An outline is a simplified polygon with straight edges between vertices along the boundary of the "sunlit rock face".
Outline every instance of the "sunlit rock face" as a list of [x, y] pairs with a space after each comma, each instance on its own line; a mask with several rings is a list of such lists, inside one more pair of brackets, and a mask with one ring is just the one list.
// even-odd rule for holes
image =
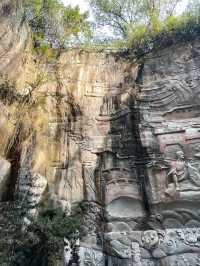
[[28, 30], [26, 25], [22, 21], [22, 12], [20, 0], [2, 0], [0, 4], [0, 41], [1, 39], [0, 48], [0, 72], [3, 73], [11, 75], [9, 76], [17, 77], [21, 71], [24, 71], [21, 67], [22, 55], [25, 49], [27, 43], [28, 37]]
[[[101, 51], [73, 49], [62, 53], [55, 61], [47, 62], [30, 52], [30, 41], [27, 26], [23, 24], [12, 27], [12, 21], [2, 14], [6, 12], [12, 13], [18, 22], [18, 14], [8, 1], [2, 1], [1, 5], [6, 5], [2, 9], [0, 33], [2, 37], [0, 49], [0, 71], [2, 75], [0, 86], [0, 206], [2, 210], [11, 202], [16, 202], [17, 207], [22, 206], [27, 210], [20, 218], [27, 224], [31, 223], [30, 217], [37, 217], [39, 210], [50, 203], [56, 208], [61, 207], [66, 214], [70, 214], [74, 206], [79, 202], [84, 201], [87, 208], [87, 213], [83, 227], [84, 236], [77, 245], [76, 251], [79, 262], [74, 261], [74, 265], [117, 266], [148, 265], [153, 266], [200, 265], [200, 215], [199, 211], [200, 191], [200, 103], [200, 86], [199, 67], [200, 43], [198, 39], [161, 50], [141, 58], [139, 63], [131, 54]], [[71, 251], [73, 247], [69, 241], [65, 239], [66, 244], [64, 256], [65, 266], [72, 265]]]

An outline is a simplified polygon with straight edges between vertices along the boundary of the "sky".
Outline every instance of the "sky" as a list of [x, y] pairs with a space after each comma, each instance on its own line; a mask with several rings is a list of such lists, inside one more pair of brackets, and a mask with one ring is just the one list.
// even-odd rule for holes
[[89, 5], [87, 0], [62, 0], [62, 2], [66, 5], [70, 5], [74, 7], [75, 6], [79, 5], [81, 11], [83, 12], [89, 10]]
[[183, 0], [178, 4], [177, 9], [177, 14], [181, 14], [184, 10], [186, 8], [187, 4], [189, 1], [187, 0]]
[[[74, 6], [79, 5], [81, 11], [83, 12], [89, 10], [89, 5], [87, 0], [62, 0], [62, 1], [65, 5], [69, 5]], [[177, 13], [180, 14], [185, 8], [188, 2], [188, 0], [182, 0], [180, 4], [178, 5], [177, 9]]]

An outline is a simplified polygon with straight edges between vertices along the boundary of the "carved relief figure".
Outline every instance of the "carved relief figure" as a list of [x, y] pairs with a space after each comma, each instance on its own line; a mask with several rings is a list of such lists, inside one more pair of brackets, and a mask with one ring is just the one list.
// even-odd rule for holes
[[172, 164], [170, 171], [168, 174], [168, 178], [171, 175], [173, 179], [173, 180], [176, 190], [180, 190], [179, 183], [180, 182], [185, 179], [187, 178], [188, 172], [187, 174], [187, 169], [185, 161], [185, 159], [183, 151], [177, 151], [176, 153], [177, 159], [174, 164]]
[[142, 240], [143, 246], [149, 250], [153, 249], [154, 248], [158, 245], [159, 241], [159, 239], [157, 231], [153, 230], [147, 230], [149, 231], [144, 231], [142, 236]]
[[197, 229], [191, 229], [187, 231], [185, 237], [185, 244], [190, 246], [199, 247], [200, 247], [199, 238], [198, 240], [199, 235], [196, 230]]
[[[176, 191], [193, 190], [199, 190], [200, 188], [200, 172], [198, 168], [194, 167], [194, 162], [188, 162], [185, 158], [183, 151], [178, 151], [176, 152], [177, 160], [171, 163], [171, 168], [167, 176], [168, 182], [170, 177], [172, 177], [173, 182]], [[170, 195], [171, 185], [170, 181], [167, 185], [167, 188], [166, 193]]]

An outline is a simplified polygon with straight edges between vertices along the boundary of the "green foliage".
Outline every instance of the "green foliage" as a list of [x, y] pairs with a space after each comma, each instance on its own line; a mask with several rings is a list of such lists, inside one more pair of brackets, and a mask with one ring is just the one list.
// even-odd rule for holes
[[114, 42], [117, 47], [122, 48], [130, 49], [134, 50], [137, 55], [141, 55], [149, 52], [153, 50], [159, 49], [176, 43], [180, 41], [185, 41], [190, 40], [196, 36], [200, 33], [200, 0], [198, 6], [196, 0], [194, 6], [190, 5], [188, 9], [181, 15], [177, 16], [173, 15], [167, 16], [164, 20], [159, 19], [157, 15], [151, 18], [152, 22], [151, 24], [142, 23], [138, 24], [131, 23], [127, 25], [126, 30], [126, 37], [119, 41]]
[[65, 27], [65, 32], [70, 35], [72, 33], [77, 34], [82, 31], [84, 32], [88, 30], [89, 30], [89, 25], [87, 21], [88, 15], [88, 13], [81, 14], [79, 8], [77, 7], [73, 8], [70, 6], [67, 7], [69, 8], [65, 8], [63, 14], [63, 23]]
[[181, 0], [123, 0], [90, 0], [91, 6], [96, 17], [97, 24], [98, 26], [105, 25], [110, 26], [111, 29], [113, 29], [115, 33], [124, 38], [128, 37], [127, 36], [127, 28], [130, 24], [136, 26], [143, 24], [156, 31], [160, 30], [158, 21], [165, 19], [168, 16], [173, 14], [176, 6]]
[[115, 36], [108, 45], [119, 48], [132, 49], [139, 55], [147, 53], [152, 50], [161, 48], [182, 41], [186, 41], [200, 33], [200, 0], [190, 0], [187, 9], [183, 14], [179, 16], [175, 14], [175, 9], [177, 5], [181, 0], [128, 0], [90, 0], [91, 5], [95, 15], [96, 15], [97, 25], [106, 25], [115, 31]]
[[76, 40], [82, 41], [91, 37], [90, 25], [88, 21], [88, 12], [81, 14], [78, 7], [73, 8], [70, 6], [65, 6], [58, 0], [23, 0], [23, 4], [25, 12], [25, 18], [28, 22], [34, 34], [35, 46], [39, 46], [41, 43], [58, 48], [64, 48], [67, 42], [71, 40], [71, 38], [76, 38]]
[[[0, 243], [0, 265], [3, 266], [7, 266], [8, 257], [9, 255], [9, 251], [7, 245], [4, 244], [6, 243]], [[1, 238], [2, 239], [3, 239], [1, 235], [0, 234]]]
[[163, 23], [162, 22], [159, 18], [156, 13], [153, 13], [151, 16], [151, 29], [153, 33], [154, 31], [154, 34], [159, 33], [161, 30], [162, 32], [163, 27]]
[[128, 34], [127, 32], [127, 37], [126, 44], [129, 46], [136, 46], [141, 47], [144, 43], [147, 38], [148, 38], [149, 32], [148, 27], [145, 25], [139, 25], [136, 27], [132, 27], [130, 28]]
[[63, 240], [65, 236], [69, 239], [75, 234], [78, 229], [79, 231], [83, 222], [84, 208], [81, 206], [84, 204], [79, 204], [72, 215], [66, 216], [60, 208], [54, 209], [49, 207], [40, 213], [37, 220], [32, 222], [27, 229], [23, 231], [18, 231], [16, 236], [15, 255], [13, 262], [13, 265], [27, 265], [31, 266], [48, 265], [52, 266], [57, 265], [57, 262], [61, 259], [64, 245]]
[[115, 35], [118, 36], [118, 35], [124, 37], [126, 36], [126, 31], [127, 25], [131, 24], [136, 23], [142, 19], [141, 14], [142, 8], [141, 1], [137, 0], [124, 0], [126, 1], [118, 0], [90, 0], [90, 4], [96, 19], [97, 25], [97, 27], [102, 26], [108, 26], [113, 30]]
[[[50, 62], [56, 59], [59, 54], [58, 50], [51, 47], [50, 46], [48, 43], [41, 41], [40, 44], [35, 47], [34, 50], [38, 55], [43, 57], [47, 62]], [[34, 36], [33, 40], [37, 42], [38, 41], [37, 37], [35, 38]]]

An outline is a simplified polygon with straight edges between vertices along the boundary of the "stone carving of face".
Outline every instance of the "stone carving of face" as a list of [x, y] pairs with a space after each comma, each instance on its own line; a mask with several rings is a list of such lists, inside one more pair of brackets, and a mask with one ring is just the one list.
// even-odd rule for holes
[[144, 231], [142, 237], [142, 242], [145, 248], [150, 249], [154, 248], [158, 243], [159, 241], [158, 233], [156, 231], [152, 230], [147, 230], [149, 231]]
[[195, 245], [197, 243], [198, 239], [198, 238], [197, 234], [195, 230], [189, 230], [188, 232], [187, 230], [186, 237], [185, 241], [186, 239], [186, 244], [191, 245]]
[[176, 230], [177, 235], [179, 238], [179, 239], [183, 241], [185, 239], [184, 234], [184, 233], [181, 229], [177, 229], [179, 230]]
[[183, 151], [178, 151], [177, 150], [176, 155], [178, 159], [182, 159], [182, 161], [185, 157]]

